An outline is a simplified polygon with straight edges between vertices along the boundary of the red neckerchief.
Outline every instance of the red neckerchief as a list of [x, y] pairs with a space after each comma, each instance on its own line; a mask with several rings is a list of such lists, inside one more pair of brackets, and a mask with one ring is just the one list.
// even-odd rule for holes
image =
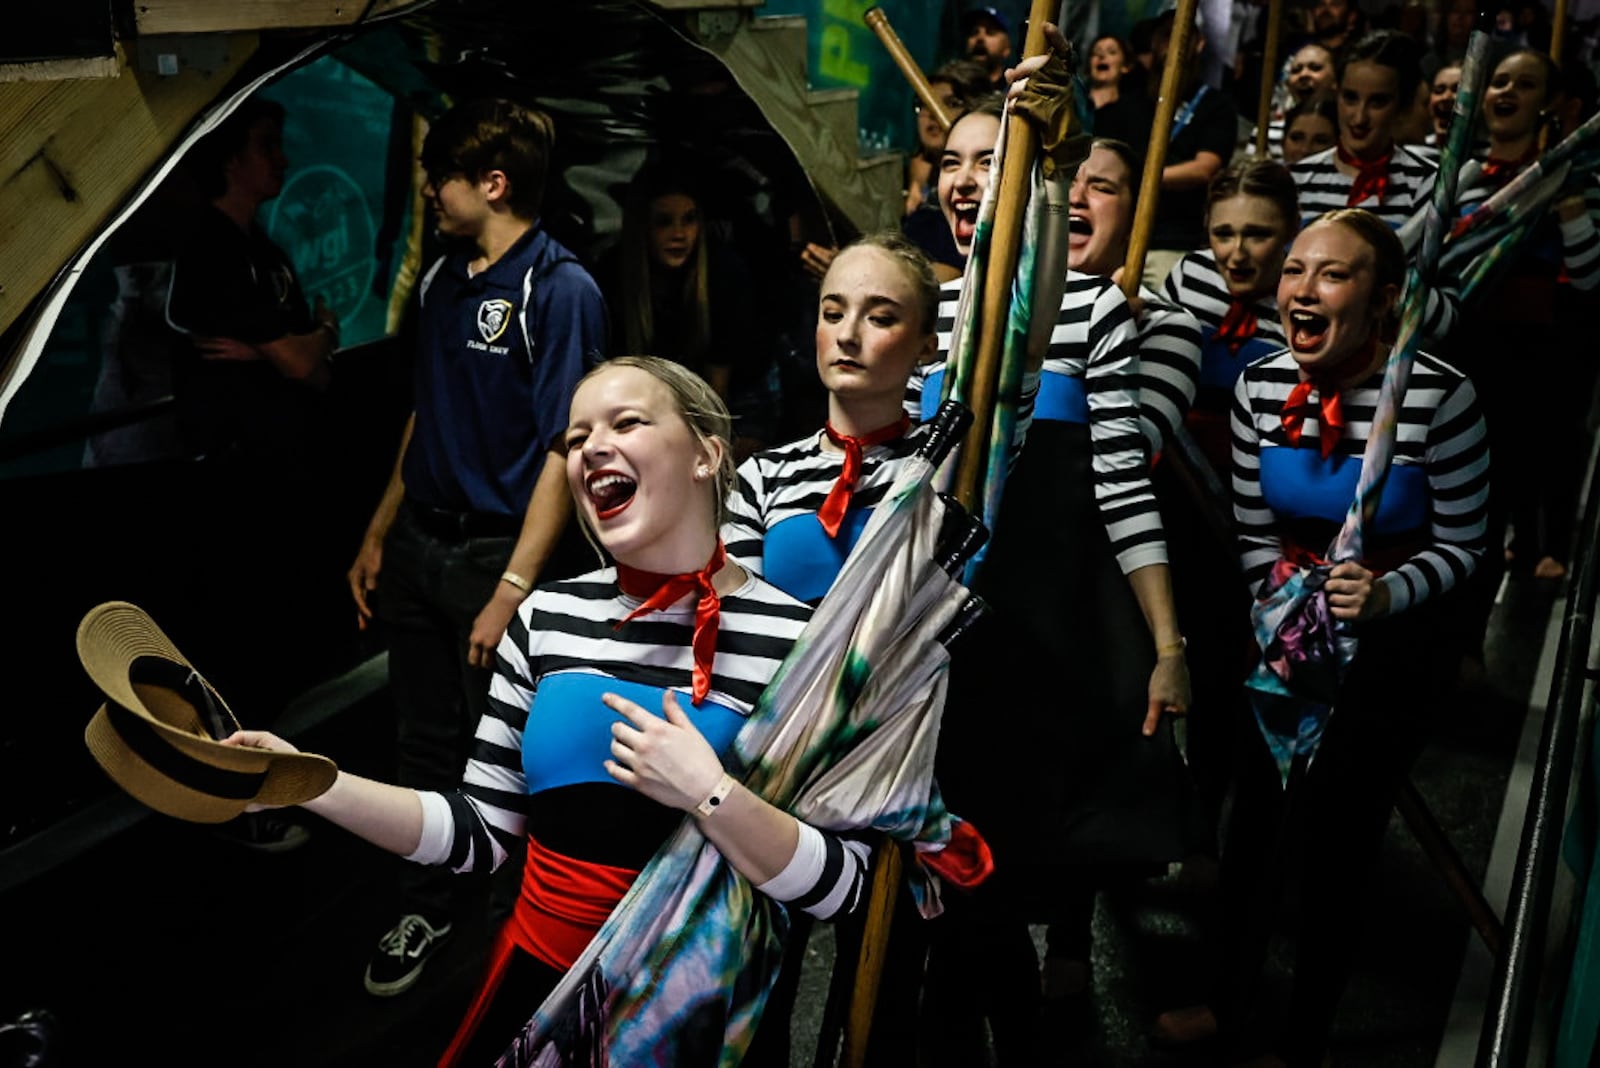
[[1346, 202], [1348, 206], [1354, 207], [1371, 195], [1381, 204], [1387, 189], [1392, 151], [1373, 161], [1364, 161], [1349, 153], [1341, 143], [1335, 144], [1338, 161], [1358, 169]]
[[1538, 156], [1537, 143], [1515, 160], [1498, 159], [1490, 155], [1484, 162], [1481, 172], [1483, 178], [1498, 187], [1504, 186], [1507, 182]]
[[1232, 300], [1225, 315], [1214, 334], [1214, 339], [1226, 343], [1231, 352], [1236, 354], [1244, 343], [1255, 337], [1258, 327], [1258, 318], [1252, 307], [1239, 300]]
[[1316, 414], [1319, 422], [1319, 439], [1322, 458], [1327, 459], [1342, 436], [1344, 425], [1339, 391], [1335, 390], [1319, 390], [1319, 405], [1310, 404], [1309, 396], [1316, 386], [1310, 379], [1295, 385], [1284, 404], [1281, 417], [1286, 438], [1291, 446], [1298, 446], [1303, 432], [1303, 425], [1307, 414]]
[[[1316, 414], [1319, 424], [1319, 442], [1322, 458], [1327, 460], [1343, 435], [1345, 424], [1342, 413], [1341, 393], [1331, 382], [1336, 381], [1339, 370], [1371, 361], [1377, 342], [1370, 339], [1363, 347], [1326, 376], [1327, 385], [1311, 379], [1299, 382], [1291, 391], [1282, 408], [1281, 419], [1286, 439], [1291, 446], [1299, 446], [1307, 415]], [[1313, 406], [1309, 396], [1314, 389], [1319, 393], [1319, 401]]]
[[633, 596], [643, 596], [649, 591], [644, 601], [617, 624], [618, 628], [636, 617], [671, 606], [691, 592], [699, 590], [692, 641], [694, 663], [692, 677], [692, 703], [698, 706], [709, 694], [720, 612], [720, 599], [713, 586], [713, 576], [724, 564], [727, 556], [720, 538], [709, 561], [700, 571], [671, 575], [664, 575], [630, 567], [617, 562], [619, 588]]
[[848, 508], [863, 462], [864, 448], [900, 439], [910, 427], [910, 418], [903, 413], [897, 421], [861, 437], [854, 437], [840, 433], [829, 423], [824, 427], [829, 440], [844, 450], [844, 461], [841, 473], [817, 514], [820, 523], [830, 538], [836, 537]]

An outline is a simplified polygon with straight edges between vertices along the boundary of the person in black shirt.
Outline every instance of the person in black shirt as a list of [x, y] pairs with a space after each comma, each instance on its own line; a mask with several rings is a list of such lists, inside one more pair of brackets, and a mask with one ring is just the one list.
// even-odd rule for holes
[[180, 241], [166, 307], [167, 321], [190, 340], [174, 371], [180, 433], [190, 454], [240, 453], [254, 457], [301, 458], [316, 453], [317, 396], [330, 382], [329, 358], [338, 345], [339, 320], [319, 302], [314, 312], [308, 305], [287, 254], [270, 239], [255, 218], [259, 207], [281, 192], [288, 163], [282, 148], [283, 108], [266, 100], [250, 100], [195, 148], [193, 164], [210, 203], [191, 222]]
[[[1175, 112], [1162, 175], [1160, 197], [1146, 261], [1145, 284], [1157, 289], [1172, 265], [1185, 253], [1205, 245], [1205, 193], [1208, 182], [1230, 160], [1238, 139], [1238, 119], [1230, 98], [1200, 80], [1198, 59], [1206, 44], [1198, 26], [1193, 36], [1195, 53]], [[1155, 109], [1176, 13], [1168, 10], [1159, 17], [1153, 31], [1150, 83], [1145, 94], [1122, 92], [1117, 100], [1095, 112], [1095, 135], [1114, 138], [1136, 146], [1145, 144], [1154, 121]]]

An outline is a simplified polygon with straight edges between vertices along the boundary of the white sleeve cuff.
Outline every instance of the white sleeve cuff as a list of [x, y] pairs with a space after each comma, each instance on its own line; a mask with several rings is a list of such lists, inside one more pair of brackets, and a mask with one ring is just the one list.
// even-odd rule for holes
[[404, 859], [430, 866], [444, 864], [449, 858], [452, 844], [454, 822], [448, 801], [439, 792], [418, 791], [422, 812], [422, 829], [418, 847]]
[[826, 845], [821, 832], [802, 821], [797, 821], [799, 833], [796, 848], [786, 867], [770, 880], [756, 886], [757, 890], [778, 901], [792, 901], [810, 892], [822, 877], [826, 859]]

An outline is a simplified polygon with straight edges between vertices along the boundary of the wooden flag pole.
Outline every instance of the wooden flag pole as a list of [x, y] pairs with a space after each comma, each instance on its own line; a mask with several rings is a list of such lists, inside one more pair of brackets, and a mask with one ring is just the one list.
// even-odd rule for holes
[[1123, 274], [1122, 289], [1129, 298], [1137, 294], [1154, 223], [1171, 130], [1190, 57], [1197, 0], [1178, 0], [1141, 184], [1140, 193]]
[[[971, 512], [980, 508], [979, 493], [994, 410], [1012, 285], [1020, 255], [1025, 215], [1031, 186], [1032, 168], [1037, 149], [1037, 135], [1030, 121], [1007, 112], [1006, 153], [1002, 166], [980, 309], [982, 331], [979, 336], [968, 397], [973, 421], [959, 454], [954, 493], [960, 503]], [[1023, 57], [1040, 54], [1048, 48], [1042, 24], [1057, 17], [1058, 3], [1053, 0], [1033, 0]]]
[[[1552, 18], [1552, 32], [1549, 55], [1559, 66], [1562, 62], [1568, 5], [1566, 0], [1555, 0]], [[1542, 153], [1548, 148], [1552, 137], [1552, 127], [1546, 124], [1540, 131], [1538, 141], [1538, 151]]]
[[[957, 499], [970, 511], [981, 507], [978, 494], [989, 427], [993, 417], [1010, 291], [1020, 255], [1024, 219], [1031, 185], [1031, 173], [1038, 139], [1028, 119], [1008, 115], [1007, 146], [1002, 168], [981, 308], [983, 329], [979, 341], [968, 402], [974, 420], [960, 451], [955, 488]], [[842, 1061], [846, 1068], [864, 1068], [867, 1046], [896, 902], [903, 878], [899, 845], [890, 841], [878, 848], [874, 863], [864, 931], [846, 1026]], [[1043, 27], [1058, 18], [1059, 0], [1032, 0], [1023, 57], [1040, 54], [1048, 48]]]
[[1567, 0], [1554, 0], [1552, 19], [1552, 32], [1549, 55], [1558, 65], [1562, 64], [1568, 9]]
[[1255, 154], [1258, 159], [1267, 159], [1273, 95], [1277, 84], [1278, 53], [1281, 42], [1283, 0], [1268, 0], [1268, 18], [1264, 46], [1255, 147]]
[[875, 6], [866, 11], [863, 16], [865, 23], [876, 35], [896, 64], [918, 98], [922, 106], [934, 119], [943, 131], [947, 133], [954, 118], [945, 109], [943, 104], [933, 92], [931, 86], [916, 61], [893, 28], [886, 14], [881, 7]]

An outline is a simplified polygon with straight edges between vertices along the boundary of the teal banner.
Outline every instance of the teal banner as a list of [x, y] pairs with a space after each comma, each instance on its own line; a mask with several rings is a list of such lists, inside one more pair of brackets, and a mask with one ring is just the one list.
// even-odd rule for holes
[[[290, 255], [308, 302], [321, 297], [340, 318], [344, 346], [358, 344], [385, 336], [389, 288], [401, 261], [406, 220], [392, 221], [383, 248], [379, 248], [389, 181], [404, 181], [410, 169], [391, 166], [391, 135], [395, 122], [408, 122], [392, 95], [329, 55], [286, 76], [260, 93], [285, 107], [284, 147], [289, 160], [288, 176], [280, 196], [262, 206], [260, 220], [272, 239]], [[409, 195], [390, 202], [409, 206]]]
[[860, 92], [858, 119], [861, 154], [868, 155], [889, 151], [913, 151], [916, 145], [913, 94], [902, 73], [862, 16], [873, 7], [880, 7], [913, 58], [926, 74], [948, 56], [941, 54], [939, 40], [941, 3], [922, 0], [886, 0], [878, 4], [868, 0], [770, 0], [759, 10], [762, 15], [802, 15], [808, 20], [808, 78], [812, 88], [854, 88]]

